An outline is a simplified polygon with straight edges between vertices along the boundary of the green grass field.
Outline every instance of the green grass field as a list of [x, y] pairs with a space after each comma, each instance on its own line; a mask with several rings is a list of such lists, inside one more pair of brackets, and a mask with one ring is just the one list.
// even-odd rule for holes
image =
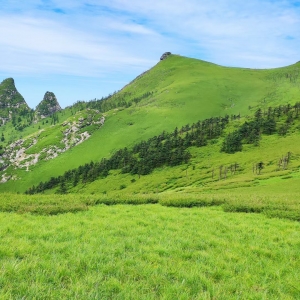
[[275, 219], [271, 219], [259, 214], [234, 214], [222, 212], [219, 208], [173, 208], [150, 204], [135, 206], [122, 205], [110, 206], [101, 205], [75, 214], [71, 213], [54, 216], [39, 216], [28, 214], [0, 213], [1, 242], [0, 249], [1, 268], [0, 273], [0, 299], [6, 299], [298, 299], [300, 295], [299, 284], [300, 268], [299, 253], [300, 239], [298, 222]]

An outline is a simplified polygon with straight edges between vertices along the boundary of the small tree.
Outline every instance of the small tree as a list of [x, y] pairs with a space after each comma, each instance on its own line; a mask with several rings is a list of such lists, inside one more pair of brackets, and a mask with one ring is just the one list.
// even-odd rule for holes
[[273, 118], [269, 118], [264, 121], [262, 127], [263, 125], [263, 132], [270, 135], [276, 132], [276, 123], [274, 119]]
[[234, 133], [229, 133], [225, 139], [224, 140], [222, 146], [221, 151], [227, 153], [234, 153], [238, 151], [242, 151], [242, 138], [239, 132], [237, 131], [232, 132]]

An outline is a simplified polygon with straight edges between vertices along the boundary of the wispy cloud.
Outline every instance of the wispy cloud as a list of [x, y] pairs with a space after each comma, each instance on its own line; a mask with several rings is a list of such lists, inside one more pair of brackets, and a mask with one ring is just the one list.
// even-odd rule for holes
[[[138, 74], [155, 64], [164, 50], [214, 62], [222, 65], [261, 68], [282, 66], [299, 61], [300, 35], [300, 1], [277, 0], [254, 0], [250, 1], [224, 0], [204, 1], [192, 0], [157, 1], [123, 0], [68, 0], [62, 1], [54, 0], [0, 1], [0, 75], [18, 76], [22, 78], [38, 76], [58, 76], [82, 78], [88, 87], [87, 81], [83, 78], [92, 78], [89, 92], [99, 97], [108, 92], [106, 88], [98, 90], [102, 82], [111, 82], [104, 87], [111, 88], [111, 92], [121, 87]], [[75, 95], [70, 88], [69, 97], [65, 91], [66, 103], [74, 100]], [[84, 90], [82, 95], [75, 94], [80, 99], [84, 99]]]
[[[189, 44], [186, 44], [185, 53], [198, 57], [197, 53], [207, 53], [207, 58], [220, 63], [228, 65], [255, 67], [273, 67], [278, 66], [278, 62], [291, 63], [297, 59], [300, 35], [299, 26], [300, 11], [293, 1], [252, 1], [248, 2], [220, 0], [212, 1], [188, 1], [176, 0], [170, 5], [168, 1], [162, 1], [153, 4], [148, 1], [131, 1], [123, 6], [123, 10], [146, 19], [149, 25], [166, 34], [172, 34], [177, 40], [188, 40], [199, 46], [189, 49]], [[117, 10], [122, 4], [122, 0], [111, 0], [109, 5]], [[296, 38], [294, 45], [287, 43], [285, 38], [288, 34]], [[250, 52], [253, 59], [245, 60], [246, 54]], [[269, 57], [264, 64], [262, 59], [255, 59], [255, 57]]]

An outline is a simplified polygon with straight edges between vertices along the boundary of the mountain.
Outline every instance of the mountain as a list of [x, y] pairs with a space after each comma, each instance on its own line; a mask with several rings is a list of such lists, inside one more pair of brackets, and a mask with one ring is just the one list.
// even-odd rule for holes
[[[294, 104], [300, 97], [299, 82], [299, 73], [300, 63], [281, 68], [266, 70], [224, 67], [199, 60], [168, 54], [165, 58], [149, 70], [140, 75], [120, 91], [102, 100], [78, 103], [57, 113], [59, 120], [51, 127], [51, 118], [40, 120], [35, 126], [24, 128], [22, 135], [26, 155], [39, 155], [40, 158], [36, 164], [21, 168], [10, 167], [2, 172], [2, 178], [14, 178], [18, 182], [10, 180], [0, 186], [1, 191], [17, 190], [22, 192], [42, 181], [47, 181], [52, 177], [61, 176], [67, 171], [94, 161], [98, 162], [105, 158], [109, 158], [120, 149], [126, 147], [130, 149], [138, 143], [165, 132], [173, 133], [176, 126], [179, 131], [183, 126], [195, 124], [200, 120], [228, 116], [233, 120], [219, 138], [209, 142], [206, 148], [193, 148], [189, 150], [192, 156], [188, 171], [185, 165], [174, 167], [162, 166], [162, 171], [154, 170], [155, 178], [151, 174], [136, 178], [116, 170], [110, 171], [110, 176], [92, 184], [86, 190], [94, 193], [98, 191], [118, 190], [120, 185], [125, 186], [127, 191], [135, 192], [139, 189], [145, 192], [152, 190], [185, 189], [193, 187], [198, 190], [204, 178], [211, 176], [212, 168], [219, 169], [223, 162], [232, 165], [236, 159], [247, 172], [233, 180], [242, 180], [243, 184], [251, 177], [252, 164], [267, 160], [274, 165], [276, 160], [290, 152], [297, 154], [297, 137], [290, 130], [297, 132], [297, 126], [293, 126], [287, 131], [287, 135], [278, 137], [274, 135], [263, 137], [260, 146], [246, 144], [241, 152], [230, 154], [220, 152], [221, 146], [228, 133], [237, 129], [244, 122], [253, 118], [257, 110], [261, 109], [264, 115], [270, 106], [274, 109], [280, 105]], [[79, 118], [88, 123], [89, 138], [51, 159], [46, 159], [44, 149], [53, 145], [61, 149], [67, 148], [60, 143], [63, 139], [64, 124], [79, 122]], [[30, 140], [37, 136], [37, 143], [32, 146]], [[278, 121], [278, 128], [285, 122], [284, 117]], [[97, 123], [106, 118], [103, 126]], [[292, 156], [293, 163], [297, 166], [297, 160]], [[194, 185], [184, 179], [194, 180]], [[208, 187], [216, 185], [216, 183], [209, 183]], [[244, 155], [245, 159], [241, 160], [239, 155]], [[95, 111], [89, 116], [91, 110]], [[187, 172], [188, 176], [181, 173]], [[136, 181], [132, 185], [131, 180]]]
[[52, 116], [53, 121], [49, 124], [57, 123], [57, 115], [54, 114], [62, 109], [61, 108], [53, 92], [46, 92], [43, 100], [38, 105], [36, 110], [30, 109], [21, 94], [17, 90], [13, 78], [6, 78], [0, 85], [0, 126], [2, 125], [1, 129], [3, 136], [0, 142], [0, 146], [4, 146], [7, 142], [11, 143], [15, 141], [25, 133], [25, 135], [29, 132], [33, 132], [34, 125], [40, 120]]
[[38, 104], [35, 111], [37, 115], [41, 117], [42, 118], [44, 118], [49, 116], [56, 112], [60, 111], [62, 109], [61, 108], [54, 93], [52, 92], [47, 91], [44, 96], [43, 100]]
[[24, 115], [30, 111], [30, 109], [22, 96], [17, 90], [15, 86], [14, 79], [12, 78], [8, 78], [4, 80], [3, 80], [0, 85], [0, 118], [3, 124], [9, 120], [11, 120], [14, 114], [15, 115], [20, 114], [20, 113]]

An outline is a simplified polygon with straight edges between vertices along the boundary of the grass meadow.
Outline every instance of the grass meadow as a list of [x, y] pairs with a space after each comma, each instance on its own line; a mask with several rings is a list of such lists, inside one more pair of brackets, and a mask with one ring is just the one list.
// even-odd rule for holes
[[267, 217], [261, 214], [227, 213], [217, 206], [198, 208], [167, 207], [157, 204], [125, 205], [100, 205], [81, 211], [56, 215], [41, 215], [0, 212], [1, 239], [0, 250], [0, 299], [299, 299], [300, 295], [299, 285], [300, 269], [299, 253], [300, 241], [299, 222]]

